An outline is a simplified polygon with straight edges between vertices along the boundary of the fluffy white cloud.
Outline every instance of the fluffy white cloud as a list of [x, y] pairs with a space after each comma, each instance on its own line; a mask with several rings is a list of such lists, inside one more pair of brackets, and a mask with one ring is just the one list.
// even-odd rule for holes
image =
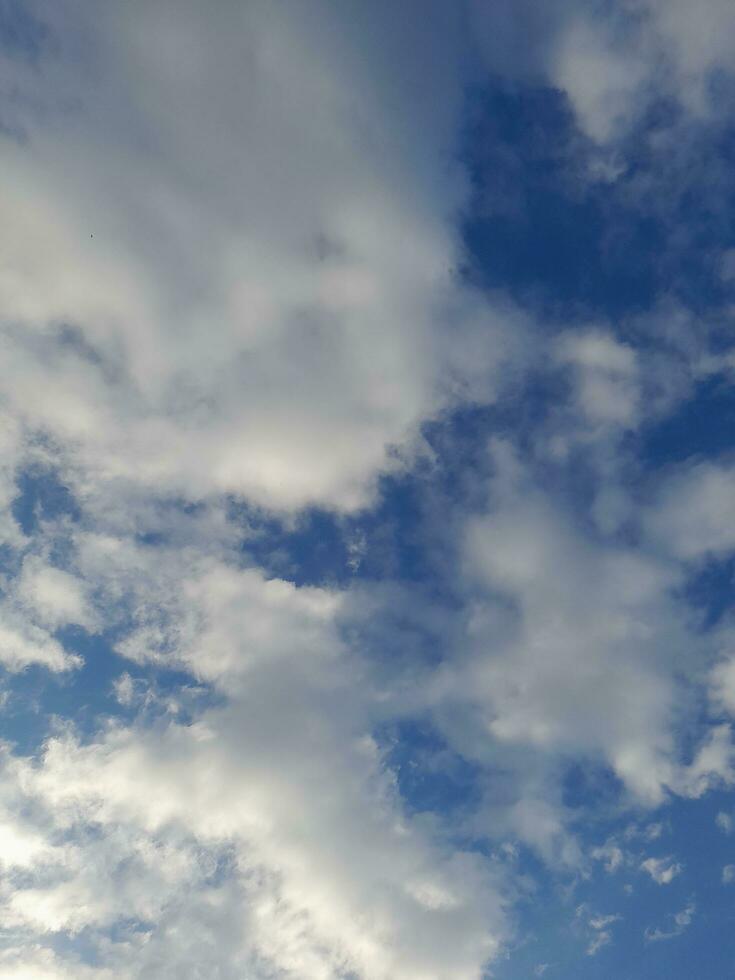
[[587, 424], [596, 428], [607, 426], [624, 429], [636, 427], [639, 416], [641, 395], [636, 354], [632, 348], [622, 343], [603, 330], [591, 330], [587, 332], [577, 331], [562, 336], [557, 344], [557, 356], [561, 364], [569, 367], [572, 372], [577, 406]]
[[729, 0], [706, 0], [695, 9], [687, 0], [629, 0], [605, 7], [588, 5], [580, 0], [568, 0], [550, 5], [525, 2], [515, 4], [504, 2], [489, 7], [481, 2], [469, 3], [479, 48], [489, 68], [506, 76], [548, 81], [568, 94], [582, 129], [602, 147], [611, 147], [658, 97], [674, 97], [695, 119], [709, 117], [715, 106], [712, 83], [718, 75], [731, 72], [735, 15]]
[[[476, 979], [483, 964], [496, 956], [509, 934], [503, 866], [453, 843], [447, 829], [407, 814], [390, 771], [372, 735], [379, 697], [366, 664], [344, 644], [339, 626], [344, 597], [338, 592], [292, 585], [194, 549], [147, 546], [95, 533], [76, 532], [69, 580], [95, 581], [94, 601], [107, 613], [107, 625], [126, 624], [118, 651], [129, 658], [184, 669], [214, 686], [191, 722], [179, 717], [176, 690], [157, 703], [125, 673], [116, 685], [118, 701], [141, 712], [138, 724], [114, 725], [85, 743], [69, 732], [50, 739], [39, 762], [6, 753], [0, 786], [0, 835], [7, 872], [0, 893], [0, 923], [30, 949], [41, 942], [44, 963], [59, 936], [73, 952], [81, 932], [94, 949], [101, 976], [180, 977], [218, 969], [225, 976], [337, 978], [349, 970], [368, 980]], [[48, 959], [49, 969], [68, 970], [67, 952]], [[19, 962], [30, 971], [36, 962], [30, 954]], [[42, 566], [31, 561], [32, 583]], [[192, 937], [182, 946], [178, 934]]]
[[649, 52], [624, 32], [593, 17], [573, 16], [561, 33], [555, 50], [551, 72], [554, 83], [569, 94], [581, 125], [592, 138], [604, 144], [618, 134], [639, 107], [640, 89], [650, 69], [645, 57]]
[[92, 626], [91, 616], [84, 593], [84, 586], [76, 577], [61, 569], [45, 563], [35, 556], [30, 555], [24, 561], [22, 571], [17, 587], [17, 595], [21, 603], [29, 608], [30, 613], [46, 626], [52, 628], [70, 624]]
[[[66, 650], [55, 634], [60, 627], [71, 624], [95, 628], [84, 594], [85, 587], [79, 579], [65, 571], [48, 563], [43, 557], [28, 550], [21, 560], [21, 570], [17, 576], [5, 575], [4, 594], [0, 600], [0, 662], [10, 671], [17, 672], [32, 664], [42, 665], [52, 671], [59, 672], [79, 667], [83, 659], [71, 650]], [[16, 539], [15, 544], [23, 544]]]
[[[336, 977], [348, 968], [368, 978], [476, 977], [481, 964], [497, 951], [505, 930], [499, 879], [491, 864], [472, 854], [447, 849], [406, 816], [374, 744], [364, 729], [365, 711], [353, 682], [326, 635], [323, 649], [313, 649], [307, 636], [250, 666], [245, 687], [240, 691], [235, 666], [227, 706], [209, 709], [190, 727], [173, 722], [151, 728], [116, 728], [87, 746], [65, 736], [49, 742], [39, 768], [14, 760], [11, 774], [55, 834], [71, 840], [49, 857], [42, 845], [18, 843], [19, 860], [33, 865], [37, 877], [6, 885], [2, 916], [6, 927], [37, 935], [91, 929], [103, 944], [101, 930], [133, 920], [140, 922], [130, 948], [113, 943], [102, 962], [120, 962], [130, 976], [181, 976], [182, 965], [168, 935], [178, 918], [186, 930], [198, 918], [197, 904], [230, 905], [240, 910], [234, 921], [215, 913], [201, 967], [236, 971], [237, 964], [251, 963], [252, 975]], [[145, 952], [137, 967], [135, 944], [153, 929], [163, 962], [157, 969]], [[250, 662], [248, 637], [239, 637], [235, 624], [226, 641], [239, 645], [244, 663]], [[252, 602], [247, 609], [258, 631], [268, 630], [257, 608]], [[218, 929], [225, 932], [222, 953], [211, 952]], [[295, 617], [302, 619], [298, 596], [288, 590]], [[268, 583], [264, 583], [259, 603], [269, 606]], [[223, 625], [216, 636], [204, 639], [217, 644], [226, 639]], [[288, 615], [287, 603], [281, 602], [279, 616]]]
[[661, 800], [664, 788], [675, 780], [673, 714], [678, 698], [673, 672], [675, 662], [686, 656], [692, 638], [669, 590], [678, 582], [677, 570], [640, 551], [596, 542], [562, 509], [552, 504], [508, 455], [507, 447], [499, 446], [494, 455], [498, 470], [488, 514], [471, 522], [466, 532], [468, 568], [484, 596], [469, 627], [473, 653], [465, 668], [467, 690], [482, 706], [488, 733], [503, 741], [561, 753], [585, 745], [588, 755], [605, 759], [632, 791], [649, 800]]
[[[4, 400], [26, 430], [56, 441], [80, 491], [114, 480], [190, 497], [237, 492], [266, 507], [292, 508], [315, 502], [350, 509], [367, 501], [377, 472], [390, 464], [390, 447], [415, 437], [418, 423], [459, 395], [493, 399], [495, 372], [509, 344], [503, 320], [455, 280], [457, 253], [450, 219], [461, 202], [461, 181], [451, 168], [460, 86], [455, 50], [456, 17], [436, 4], [432, 10], [446, 25], [437, 59], [430, 58], [438, 33], [425, 17], [400, 18], [387, 29], [384, 5], [368, 6], [357, 17], [313, 0], [292, 10], [268, 3], [224, 4], [205, 10], [195, 3], [99, 8], [92, 3], [32, 4], [48, 31], [48, 51], [36, 66], [4, 56], [0, 76], [18, 92], [10, 131], [23, 130], [23, 139], [1, 136], [0, 176], [13, 193], [4, 197], [0, 217], [5, 230], [0, 277], [0, 317]], [[381, 48], [388, 37], [402, 57], [392, 61]], [[427, 22], [421, 44], [413, 36]]]
[[720, 557], [735, 549], [735, 472], [729, 466], [711, 462], [693, 464], [672, 474], [662, 487], [659, 497], [648, 518], [648, 529], [661, 545], [683, 559], [696, 560], [710, 555]]
[[63, 647], [51, 634], [39, 627], [16, 617], [4, 608], [0, 608], [0, 662], [10, 671], [19, 671], [32, 664], [38, 664], [56, 672], [68, 670], [81, 665], [81, 659], [78, 655], [65, 651]]

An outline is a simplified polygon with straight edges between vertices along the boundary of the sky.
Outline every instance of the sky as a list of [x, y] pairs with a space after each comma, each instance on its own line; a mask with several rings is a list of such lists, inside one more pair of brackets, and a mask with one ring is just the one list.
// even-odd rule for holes
[[712, 980], [733, 973], [735, 922], [735, 439], [735, 6], [728, 0], [220, 0], [0, 1], [0, 980]]

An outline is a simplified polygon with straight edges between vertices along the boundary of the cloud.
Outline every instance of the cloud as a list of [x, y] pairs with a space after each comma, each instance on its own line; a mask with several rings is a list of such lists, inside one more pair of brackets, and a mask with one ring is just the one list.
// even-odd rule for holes
[[198, 497], [235, 492], [266, 508], [293, 509], [312, 503], [353, 510], [369, 501], [377, 474], [392, 465], [391, 447], [415, 440], [420, 423], [460, 397], [494, 400], [498, 368], [512, 346], [509, 315], [488, 305], [454, 276], [459, 254], [451, 220], [462, 199], [462, 181], [448, 167], [459, 117], [460, 71], [452, 41], [456, 19], [435, 8], [446, 31], [430, 74], [433, 112], [426, 113], [423, 64], [438, 36], [434, 23], [418, 45], [413, 33], [424, 17], [400, 19], [413, 40], [401, 48], [402, 74], [381, 50], [382, 14], [378, 7], [352, 19], [315, 0], [287, 15], [268, 4], [226, 4], [205, 13], [195, 4], [177, 5], [174, 19], [163, 2], [134, 16], [123, 8], [100, 13], [91, 3], [40, 6], [50, 51], [33, 71], [6, 56], [2, 67], [20, 93], [15, 105], [24, 140], [3, 137], [2, 181], [13, 188], [0, 217], [13, 246], [4, 256], [0, 286], [3, 373], [0, 378], [8, 407], [25, 429], [55, 442], [69, 478], [87, 494], [96, 483], [133, 484], [150, 492]]
[[599, 930], [596, 934], [590, 941], [586, 951], [588, 956], [595, 956], [603, 948], [612, 942], [612, 934], [607, 930]]
[[581, 412], [591, 424], [619, 426], [623, 428], [635, 427], [638, 418], [640, 394], [635, 351], [603, 331], [576, 332], [560, 337], [557, 350], [560, 363], [569, 365], [575, 373], [576, 397]]
[[17, 591], [18, 598], [46, 627], [56, 628], [69, 624], [92, 626], [92, 621], [84, 591], [84, 587], [80, 580], [61, 569], [45, 563], [36, 556], [30, 555], [24, 560]]
[[478, 44], [489, 68], [511, 79], [549, 83], [567, 93], [582, 131], [603, 148], [617, 147], [657, 100], [676, 100], [692, 120], [711, 119], [716, 106], [715, 82], [730, 73], [733, 49], [732, 40], [735, 17], [728, 0], [708, 0], [697, 17], [686, 0], [652, 0], [593, 8], [576, 0], [564, 0], [552, 7], [523, 3], [520, 8], [503, 2], [490, 9], [479, 3], [470, 3]]
[[[475, 977], [483, 964], [496, 956], [509, 934], [505, 878], [499, 866], [407, 813], [390, 770], [372, 734], [376, 696], [366, 667], [341, 638], [342, 597], [338, 592], [288, 583], [207, 555], [76, 532], [74, 574], [96, 583], [95, 601], [127, 624], [117, 650], [131, 661], [182, 668], [211, 685], [216, 696], [189, 720], [157, 707], [125, 672], [115, 683], [118, 701], [139, 714], [138, 722], [113, 724], [84, 742], [70, 730], [49, 739], [39, 762], [7, 753], [0, 784], [9, 817], [4, 836], [19, 872], [7, 875], [0, 896], [0, 921], [30, 946], [60, 935], [91, 942], [101, 965], [117, 976], [180, 976], [182, 970], [222, 970], [224, 975], [335, 977], [349, 970], [369, 978]], [[182, 930], [191, 937], [191, 947], [174, 938]]]
[[41, 665], [54, 672], [68, 671], [81, 665], [82, 659], [79, 655], [65, 651], [61, 644], [48, 632], [30, 623], [18, 620], [11, 613], [3, 616], [0, 622], [0, 661], [10, 672], [18, 672], [32, 664]]
[[670, 929], [649, 927], [645, 930], [644, 935], [645, 939], [650, 942], [655, 942], [668, 940], [680, 936], [689, 926], [693, 920], [696, 908], [693, 902], [690, 902], [683, 910], [670, 916], [672, 923]]
[[[644, 800], [660, 803], [668, 787], [687, 792], [713, 768], [721, 772], [722, 759], [702, 760], [687, 773], [675, 764], [671, 712], [684, 689], [677, 690], [671, 669], [678, 655], [687, 656], [689, 644], [695, 643], [670, 594], [678, 578], [677, 569], [642, 551], [600, 544], [533, 482], [502, 445], [494, 453], [497, 470], [488, 513], [469, 522], [466, 531], [466, 556], [469, 573], [478, 590], [470, 637], [473, 655], [458, 676], [458, 683], [483, 714], [487, 731], [504, 743], [531, 746], [550, 754], [584, 746], [587, 756], [603, 758], [630, 790]], [[483, 609], [487, 609], [488, 629], [484, 629]]]
[[[318, 0], [292, 5], [223, 2], [207, 10], [192, 1], [101, 7], [86, 0], [31, 1], [27, 15], [43, 24], [34, 56], [0, 48], [2, 228], [0, 251], [0, 660], [9, 689], [30, 665], [71, 676], [50, 710], [73, 701], [79, 716], [34, 718], [39, 751], [4, 746], [0, 778], [1, 976], [338, 980], [478, 980], [514, 939], [513, 902], [560, 869], [580, 880], [634, 866], [668, 885], [684, 864], [639, 853], [662, 833], [660, 821], [610, 830], [605, 844], [591, 847], [583, 816], [614, 797], [616, 813], [663, 806], [675, 795], [693, 798], [734, 780], [731, 727], [708, 709], [735, 713], [735, 682], [727, 628], [707, 635], [685, 599], [691, 570], [734, 551], [730, 462], [686, 463], [647, 480], [637, 441], [702, 378], [729, 368], [698, 339], [696, 318], [661, 307], [621, 326], [574, 309], [560, 329], [471, 284], [460, 230], [472, 178], [457, 163], [468, 86], [495, 74], [563, 88], [574, 107], [596, 182], [619, 177], [625, 136], [656, 98], [676, 96], [690, 118], [706, 118], [708, 80], [730, 48], [695, 28], [691, 50], [681, 48], [690, 16], [677, 0], [598, 17], [581, 4], [372, 3], [349, 10]], [[332, 521], [353, 576], [291, 581], [261, 555], [304, 526], [312, 507]], [[73, 513], [48, 513], [24, 486], [35, 473], [53, 474], [74, 504]], [[611, 944], [616, 920], [582, 905], [578, 925], [588, 957]], [[376, 575], [375, 537], [392, 534], [392, 512], [412, 558]], [[681, 934], [694, 917], [693, 903], [645, 936], [652, 942]], [[93, 639], [101, 667], [83, 670], [82, 639]], [[713, 1], [704, 20], [726, 26], [732, 15]], [[534, 876], [521, 870], [524, 848], [542, 859]], [[388, 473], [411, 474], [397, 490], [379, 482]], [[574, 192], [584, 199], [590, 174], [580, 166]]]
[[[443, 854], [401, 812], [370, 741], [345, 727], [337, 733], [297, 679], [280, 692], [284, 708], [273, 700], [273, 682], [252, 680], [251, 694], [222, 711], [206, 714], [191, 729], [174, 724], [157, 734], [125, 729], [86, 747], [65, 739], [49, 743], [40, 770], [21, 773], [33, 799], [62, 827], [73, 828], [75, 844], [64, 852], [63, 875], [56, 879], [45, 870], [38, 886], [25, 881], [5, 897], [5, 925], [32, 933], [89, 930], [101, 940], [100, 931], [131, 918], [154, 926], [169, 975], [176, 976], [180, 954], [166, 940], [172, 918], [197, 921], [199, 902], [233, 903], [248, 915], [244, 934], [225, 918], [215, 929], [238, 929], [225, 937], [222, 965], [259, 959], [287, 975], [337, 976], [347, 966], [366, 976], [412, 977], [428, 970], [436, 977], [475, 977], [480, 964], [496, 951], [503, 916], [490, 871], [472, 854]], [[126, 947], [112, 945], [107, 962], [130, 964]], [[220, 960], [205, 948], [203, 954], [209, 969]], [[92, 835], [92, 823], [104, 832]]]
[[671, 883], [672, 880], [681, 873], [683, 869], [680, 863], [672, 861], [671, 858], [648, 858], [641, 863], [641, 869], [650, 875], [653, 880], [656, 884], [663, 885]]
[[591, 857], [596, 860], [602, 861], [606, 872], [613, 873], [620, 869], [624, 864], [626, 860], [626, 856], [624, 852], [618, 845], [607, 841], [605, 845], [593, 848], [591, 852]]
[[729, 835], [733, 830], [733, 819], [731, 815], [725, 812], [721, 811], [717, 813], [715, 820], [716, 824], [724, 833]]
[[735, 475], [728, 466], [713, 462], [706, 462], [683, 467], [672, 474], [662, 487], [656, 504], [648, 516], [648, 530], [660, 544], [684, 560], [700, 560], [708, 556], [720, 557], [735, 549], [735, 537], [732, 530], [732, 518], [735, 511]]
[[596, 956], [600, 950], [612, 943], [613, 935], [610, 926], [623, 918], [618, 914], [601, 915], [591, 913], [586, 905], [582, 905], [577, 908], [575, 915], [576, 923], [584, 926], [588, 934], [586, 955], [590, 957]]

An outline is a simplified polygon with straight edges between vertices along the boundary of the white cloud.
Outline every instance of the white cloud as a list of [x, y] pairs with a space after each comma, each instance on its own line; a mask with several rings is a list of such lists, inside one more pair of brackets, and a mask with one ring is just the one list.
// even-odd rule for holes
[[553, 82], [570, 95], [581, 126], [594, 139], [603, 145], [616, 136], [630, 123], [633, 112], [638, 108], [637, 99], [649, 68], [643, 50], [628, 37], [616, 37], [614, 31], [593, 17], [576, 17], [570, 18], [556, 45], [552, 70]]
[[[438, 25], [412, 17], [411, 38], [401, 47], [400, 74], [381, 49], [383, 40], [400, 41], [371, 7], [354, 18], [315, 0], [287, 13], [268, 3], [226, 4], [205, 12], [195, 3], [104, 11], [89, 3], [41, 6], [54, 48], [33, 72], [6, 58], [1, 67], [17, 89], [23, 141], [3, 139], [0, 174], [13, 193], [4, 197], [0, 217], [6, 231], [0, 285], [3, 370], [0, 379], [7, 403], [29, 432], [44, 432], [57, 441], [78, 489], [115, 481], [188, 497], [237, 492], [266, 507], [290, 509], [314, 503], [350, 510], [368, 501], [377, 472], [391, 465], [390, 447], [415, 439], [418, 424], [458, 395], [493, 400], [496, 369], [510, 344], [506, 313], [492, 310], [454, 278], [457, 253], [450, 219], [461, 201], [461, 181], [448, 168], [458, 121], [459, 71], [453, 46], [454, 17], [434, 7], [445, 27], [441, 59], [422, 72]], [[423, 45], [413, 36], [427, 22]]]
[[655, 858], [651, 857], [643, 861], [640, 866], [642, 870], [649, 874], [656, 884], [663, 885], [671, 883], [672, 880], [681, 873], [683, 869], [681, 864], [672, 860], [671, 858]]
[[609, 425], [615, 427], [634, 428], [638, 420], [640, 396], [637, 360], [634, 350], [602, 330], [591, 330], [587, 332], [577, 331], [562, 336], [557, 343], [557, 356], [560, 362], [571, 367], [575, 374], [576, 397], [580, 410], [587, 421], [593, 425]]
[[589, 943], [586, 951], [588, 956], [595, 956], [604, 947], [611, 944], [612, 940], [612, 935], [610, 931], [606, 930], [599, 930], [593, 937]]
[[64, 570], [47, 564], [33, 556], [29, 556], [24, 562], [17, 590], [18, 599], [30, 608], [31, 615], [37, 618], [45, 627], [56, 628], [69, 624], [92, 626], [91, 616], [85, 596], [83, 583]]
[[735, 474], [728, 466], [709, 462], [685, 467], [672, 474], [662, 486], [658, 499], [648, 515], [647, 524], [649, 532], [662, 548], [685, 560], [697, 560], [707, 556], [722, 556], [735, 549]]
[[[17, 472], [37, 456], [72, 488], [84, 520], [41, 522], [31, 541], [10, 519], [0, 528], [19, 570], [4, 593], [0, 659], [13, 670], [38, 661], [56, 670], [81, 665], [54, 634], [69, 623], [100, 634], [131, 662], [186, 670], [208, 687], [191, 715], [177, 708], [185, 693], [161, 691], [124, 672], [111, 686], [116, 705], [135, 723], [106, 724], [78, 739], [71, 729], [48, 742], [41, 760], [8, 756], [0, 785], [10, 816], [3, 836], [20, 870], [2, 878], [0, 920], [16, 944], [1, 963], [0, 976], [179, 978], [185, 976], [335, 978], [354, 972], [367, 980], [474, 980], [509, 937], [504, 883], [497, 863], [457, 843], [450, 828], [409, 816], [374, 736], [379, 699], [368, 664], [342, 640], [343, 592], [299, 587], [251, 568], [221, 504], [226, 494], [281, 513], [314, 504], [345, 512], [370, 502], [378, 475], [412, 457], [422, 422], [461, 400], [490, 402], [503, 386], [499, 368], [515, 355], [527, 324], [507, 303], [491, 305], [459, 280], [455, 215], [464, 202], [464, 178], [454, 163], [463, 71], [455, 47], [462, 21], [444, 4], [417, 4], [411, 17], [372, 5], [350, 13], [316, 0], [288, 9], [264, 2], [202, 6], [164, 1], [135, 11], [70, 0], [54, 6], [39, 0], [27, 9], [46, 23], [48, 44], [34, 67], [0, 52], [0, 90], [18, 93], [8, 106], [0, 141], [0, 176], [9, 190], [0, 205], [0, 381], [4, 410], [0, 503], [11, 504]], [[164, 511], [167, 499], [189, 505], [207, 498], [201, 511], [184, 516]], [[165, 545], [140, 543], [151, 529]]]
[[676, 569], [639, 550], [599, 544], [568, 513], [553, 503], [521, 470], [517, 474], [503, 452], [495, 452], [497, 471], [487, 515], [469, 522], [465, 545], [469, 572], [480, 590], [469, 638], [474, 653], [464, 669], [463, 688], [483, 713], [488, 732], [505, 743], [531, 746], [550, 753], [584, 750], [589, 757], [603, 758], [634, 793], [650, 802], [661, 802], [666, 788], [684, 779], [675, 762], [671, 711], [684, 691], [676, 688], [672, 668], [676, 658], [688, 656], [693, 638], [669, 592], [679, 577]]
[[724, 711], [731, 716], [735, 715], [735, 657], [732, 652], [732, 637], [730, 628], [724, 628], [720, 633], [722, 657], [714, 665], [710, 674], [710, 696], [715, 706], [719, 710]]
[[[23, 773], [25, 785], [61, 826], [75, 827], [75, 844], [65, 855], [63, 876], [42, 884], [17, 886], [5, 900], [4, 924], [33, 932], [99, 930], [131, 917], [154, 925], [170, 975], [176, 975], [177, 953], [164, 941], [172, 915], [196, 916], [196, 903], [229, 889], [248, 922], [244, 933], [224, 937], [240, 956], [256, 957], [288, 976], [336, 977], [348, 965], [366, 977], [475, 977], [481, 963], [495, 952], [502, 915], [489, 873], [474, 855], [444, 854], [401, 814], [372, 745], [345, 730], [333, 732], [298, 682], [281, 692], [283, 706], [263, 698], [265, 679], [253, 685], [251, 695], [228, 709], [207, 714], [191, 729], [173, 725], [160, 734], [121, 730], [88, 747], [65, 740], [50, 743], [41, 770]], [[232, 870], [222, 885], [207, 882], [229, 848]], [[85, 842], [85, 825], [93, 823], [104, 831]], [[209, 970], [220, 960], [207, 951]], [[180, 894], [188, 896], [189, 909], [181, 909]], [[111, 955], [126, 957], [125, 950], [113, 947]], [[233, 928], [226, 919], [217, 928]]]
[[[90, 743], [64, 734], [48, 742], [41, 764], [8, 755], [0, 786], [9, 814], [5, 836], [24, 875], [7, 877], [0, 893], [0, 922], [31, 945], [63, 934], [71, 943], [83, 930], [104, 969], [129, 977], [181, 976], [183, 958], [193, 957], [186, 969], [265, 978], [273, 974], [329, 980], [349, 970], [376, 980], [475, 978], [483, 964], [497, 955], [508, 934], [504, 880], [497, 864], [455, 845], [405, 812], [392, 776], [371, 736], [373, 691], [365, 665], [343, 644], [338, 627], [342, 595], [325, 589], [302, 588], [188, 549], [170, 550], [78, 532], [75, 538], [75, 571], [95, 581], [98, 601], [131, 622], [118, 650], [129, 657], [183, 668], [217, 686], [219, 706], [199, 709], [192, 724], [178, 722], [175, 714], [141, 715], [139, 724], [102, 729]], [[126, 673], [116, 683], [117, 699], [127, 707], [156, 708]], [[175, 937], [182, 930], [198, 948], [181, 947]]]
[[[582, 129], [603, 148], [614, 147], [657, 98], [676, 99], [693, 119], [708, 118], [715, 108], [712, 90], [713, 77], [731, 71], [735, 17], [729, 0], [706, 0], [695, 9], [685, 0], [634, 0], [605, 7], [593, 7], [578, 0], [568, 0], [550, 5], [495, 3], [491, 8], [476, 1], [470, 4], [478, 43], [490, 69], [511, 77], [549, 81], [568, 95]], [[607, 162], [613, 171], [617, 170], [615, 159]]]
[[730, 864], [723, 866], [722, 873], [722, 883], [726, 885], [735, 882], [735, 865]]
[[125, 975], [102, 968], [91, 968], [77, 961], [65, 962], [58, 957], [50, 949], [31, 944], [32, 945], [12, 946], [0, 951], [0, 980], [117, 980]]
[[593, 859], [603, 862], [605, 871], [609, 873], [614, 873], [626, 864], [626, 856], [624, 851], [616, 844], [610, 841], [603, 845], [592, 849], [590, 853]]
[[717, 826], [726, 834], [731, 834], [734, 826], [732, 816], [725, 812], [721, 811], [717, 813], [715, 820]]
[[[0, 978], [293, 978], [297, 980], [476, 980], [513, 934], [507, 905], [529, 883], [504, 872], [525, 843], [551, 865], [587, 875], [590, 856], [611, 873], [642, 860], [614, 839], [592, 850], [578, 838], [560, 778], [570, 762], [614, 772], [636, 805], [657, 806], [672, 792], [694, 797], [733, 777], [731, 731], [723, 724], [699, 734], [692, 762], [682, 762], [678, 727], [695, 700], [712, 652], [675, 593], [685, 579], [681, 562], [733, 550], [731, 474], [727, 465], [685, 468], [664, 485], [635, 544], [614, 535], [640, 516], [619, 472], [616, 444], [649, 412], [650, 363], [606, 327], [587, 327], [527, 347], [529, 323], [504, 300], [490, 302], [459, 281], [455, 216], [465, 200], [464, 180], [453, 164], [463, 88], [457, 52], [462, 21], [446, 4], [408, 4], [409, 16], [377, 3], [352, 12], [315, 0], [296, 5], [160, 3], [137, 8], [37, 0], [53, 43], [36, 66], [0, 56], [0, 88], [15, 91], [9, 122], [24, 138], [0, 134], [3, 240], [0, 249], [0, 471], [1, 537], [19, 571], [2, 582], [0, 661], [13, 672], [36, 662], [58, 672], [82, 665], [55, 635], [65, 625], [103, 633], [130, 667], [107, 686], [126, 719], [80, 734], [60, 723], [38, 760], [5, 753], [0, 789], [0, 922], [11, 944], [0, 956]], [[575, 507], [507, 443], [493, 443], [488, 498], [473, 514], [450, 515], [461, 555], [447, 557], [456, 609], [447, 614], [412, 596], [414, 617], [441, 635], [442, 663], [409, 671], [363, 654], [361, 622], [400, 602], [398, 587], [299, 587], [249, 564], [248, 527], [228, 525], [223, 495], [288, 516], [311, 504], [352, 512], [371, 501], [379, 473], [413, 458], [421, 423], [463, 400], [490, 403], [530, 360], [569, 377], [572, 393], [551, 422], [554, 437], [537, 458], [553, 468], [575, 449], [589, 450], [600, 484], [589, 512]], [[628, 124], [651, 77], [644, 53], [675, 76], [656, 39], [681, 28], [658, 8], [647, 35], [610, 34], [570, 4], [529, 29], [529, 57], [568, 91], [589, 134], [607, 144]], [[410, 813], [375, 733], [382, 724], [428, 717], [457, 757], [477, 767], [480, 802], [459, 817]], [[10, 514], [17, 472], [37, 458], [63, 472], [84, 512], [80, 522], [46, 520], [31, 540]], [[186, 671], [197, 691], [166, 691], [133, 675], [141, 664]], [[584, 944], [591, 957], [612, 941], [616, 917], [583, 912]], [[712, 674], [719, 704], [735, 706], [732, 664], [724, 659]], [[717, 57], [703, 43], [682, 69], [696, 86]], [[639, 866], [661, 885], [681, 872], [677, 861], [647, 858]], [[695, 914], [690, 905], [648, 940], [678, 936]], [[353, 571], [369, 549], [359, 532], [347, 544]], [[489, 56], [501, 56], [499, 33], [479, 38]], [[499, 3], [494, 13], [512, 34], [512, 5]], [[491, 858], [467, 842], [501, 842]], [[654, 841], [658, 823], [627, 839]]]
[[93, 628], [91, 613], [84, 596], [84, 585], [78, 578], [48, 563], [38, 555], [27, 553], [23, 560], [20, 574], [16, 577], [8, 576], [4, 594], [0, 600], [0, 663], [12, 672], [17, 672], [32, 664], [41, 665], [54, 672], [61, 672], [80, 667], [83, 661], [77, 653], [65, 649], [55, 634], [60, 627], [71, 623]]
[[619, 914], [613, 914], [603, 915], [591, 913], [587, 905], [583, 904], [576, 909], [575, 918], [575, 924], [578, 929], [581, 924], [587, 933], [587, 940], [586, 955], [590, 957], [596, 956], [600, 950], [612, 943], [613, 937], [611, 926], [622, 918]]
[[0, 608], [0, 663], [12, 672], [17, 672], [32, 664], [41, 665], [55, 672], [65, 671], [80, 666], [83, 661], [79, 655], [65, 651], [61, 644], [48, 632], [30, 623], [16, 619], [12, 612], [8, 613], [5, 609]]
[[670, 928], [649, 927], [645, 930], [644, 935], [645, 939], [650, 942], [663, 941], [678, 937], [687, 929], [693, 920], [696, 909], [694, 903], [690, 902], [684, 909], [677, 913], [670, 916], [671, 924]]

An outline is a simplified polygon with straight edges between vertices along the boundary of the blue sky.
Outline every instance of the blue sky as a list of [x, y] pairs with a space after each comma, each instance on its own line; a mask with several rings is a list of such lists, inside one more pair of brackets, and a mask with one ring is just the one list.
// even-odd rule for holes
[[0, 0], [0, 974], [0, 980], [536, 980], [719, 980], [732, 969], [735, 878], [735, 669], [734, 300], [735, 9], [725, 0], [629, 0], [328, 2], [155, 0], [145, 5]]

